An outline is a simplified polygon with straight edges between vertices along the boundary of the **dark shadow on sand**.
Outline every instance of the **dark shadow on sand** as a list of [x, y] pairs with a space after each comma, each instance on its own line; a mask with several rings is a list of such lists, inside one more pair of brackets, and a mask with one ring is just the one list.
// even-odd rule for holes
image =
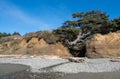
[[0, 79], [29, 79], [30, 78], [29, 75], [30, 71], [30, 67], [25, 65], [15, 64], [0, 64]]
[[120, 79], [120, 72], [105, 72], [97, 73], [93, 73], [81, 72], [82, 73], [74, 74], [70, 74], [63, 77], [57, 78], [58, 79]]

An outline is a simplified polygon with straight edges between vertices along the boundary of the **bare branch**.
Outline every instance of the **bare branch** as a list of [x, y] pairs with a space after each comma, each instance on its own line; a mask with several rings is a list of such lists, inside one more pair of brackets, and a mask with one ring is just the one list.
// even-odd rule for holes
[[75, 40], [70, 42], [67, 40], [68, 44], [70, 45], [74, 45], [78, 43], [78, 42], [82, 42], [81, 43], [88, 39], [90, 34], [90, 32], [89, 32], [85, 34], [82, 34], [81, 31]]

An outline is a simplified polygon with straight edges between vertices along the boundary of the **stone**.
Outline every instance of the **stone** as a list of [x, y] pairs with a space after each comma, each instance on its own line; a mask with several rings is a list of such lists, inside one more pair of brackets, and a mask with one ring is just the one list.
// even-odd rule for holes
[[120, 33], [116, 32], [112, 33], [110, 33], [105, 35], [97, 34], [95, 34], [93, 38], [92, 38], [86, 42], [86, 56], [90, 58], [107, 58], [120, 57]]

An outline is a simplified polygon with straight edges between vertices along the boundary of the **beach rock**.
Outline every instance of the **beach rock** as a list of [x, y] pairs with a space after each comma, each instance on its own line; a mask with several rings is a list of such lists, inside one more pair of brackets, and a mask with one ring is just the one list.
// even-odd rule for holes
[[86, 43], [86, 56], [92, 58], [107, 58], [120, 57], [120, 33], [118, 32], [114, 32], [116, 33], [111, 33], [104, 35], [98, 34], [94, 35], [94, 37], [88, 41]]

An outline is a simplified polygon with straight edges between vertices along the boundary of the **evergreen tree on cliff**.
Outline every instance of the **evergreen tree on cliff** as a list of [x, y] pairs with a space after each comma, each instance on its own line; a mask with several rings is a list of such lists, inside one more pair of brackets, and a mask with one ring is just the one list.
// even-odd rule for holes
[[90, 39], [95, 33], [97, 33], [106, 34], [110, 32], [116, 31], [116, 27], [113, 21], [110, 21], [108, 15], [104, 12], [102, 12], [98, 10], [94, 11], [82, 12], [80, 12], [72, 14], [72, 16], [74, 20], [71, 20], [65, 21], [62, 27], [56, 30], [56, 32], [60, 34], [61, 35], [61, 39], [64, 40], [64, 43], [67, 47], [68, 45], [68, 47], [74, 56], [84, 56], [85, 54], [85, 46], [86, 40]]

